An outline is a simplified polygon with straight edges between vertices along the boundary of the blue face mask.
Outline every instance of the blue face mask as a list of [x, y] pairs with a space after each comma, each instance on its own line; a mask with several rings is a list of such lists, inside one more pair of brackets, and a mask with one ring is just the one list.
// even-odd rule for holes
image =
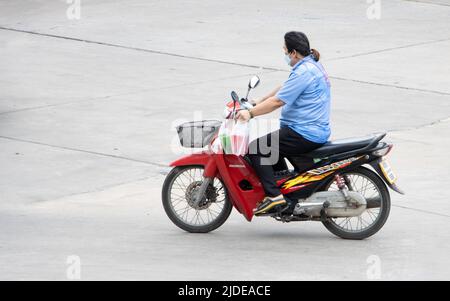
[[290, 59], [289, 54], [286, 54], [284, 58], [286, 62], [290, 67], [291, 64], [291, 57]]

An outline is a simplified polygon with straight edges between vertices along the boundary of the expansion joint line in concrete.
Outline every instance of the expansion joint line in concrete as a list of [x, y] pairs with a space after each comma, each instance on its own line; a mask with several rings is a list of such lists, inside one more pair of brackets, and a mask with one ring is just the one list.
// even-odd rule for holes
[[5, 139], [18, 142], [28, 143], [50, 147], [60, 149], [90, 154], [118, 159], [131, 161], [155, 166], [160, 167], [167, 167], [167, 165], [165, 164], [157, 163], [144, 160], [136, 159], [122, 156], [92, 151], [80, 149], [69, 147], [61, 146], [35, 141], [17, 138], [5, 136], [0, 136], [1, 139]]
[[[156, 54], [165, 55], [182, 58], [231, 65], [257, 69], [262, 70], [288, 72], [289, 70], [285, 69], [261, 66], [233, 62], [221, 60], [204, 58], [173, 53], [143, 48], [134, 47], [117, 44], [109, 43], [65, 36], [18, 29], [0, 26], [0, 30], [4, 30], [29, 34], [47, 37], [55, 38], [88, 43], [112, 47]], [[403, 89], [437, 94], [442, 95], [450, 95], [450, 93], [439, 91], [407, 87], [390, 84], [386, 84], [352, 79], [333, 76], [329, 78], [348, 81], [359, 83]], [[364, 53], [356, 54], [354, 56], [360, 56], [383, 52], [403, 48], [412, 47], [420, 45], [445, 41], [450, 40], [450, 38], [444, 39], [406, 45]], [[339, 58], [329, 59], [329, 61], [334, 60], [350, 58], [352, 56]]]

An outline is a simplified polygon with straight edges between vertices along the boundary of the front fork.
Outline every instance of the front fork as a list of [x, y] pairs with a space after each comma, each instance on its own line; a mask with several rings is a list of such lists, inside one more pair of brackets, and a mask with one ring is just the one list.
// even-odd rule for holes
[[210, 184], [213, 183], [213, 180], [216, 175], [217, 169], [217, 165], [215, 160], [210, 160], [205, 164], [203, 176], [203, 181], [199, 188], [197, 193], [194, 197], [193, 205], [195, 209], [196, 208], [197, 208], [204, 197], [207, 189]]
[[209, 177], [205, 177], [196, 195], [194, 200], [193, 205], [194, 208], [198, 208], [201, 201], [205, 195], [207, 189], [209, 184], [212, 183], [213, 178]]

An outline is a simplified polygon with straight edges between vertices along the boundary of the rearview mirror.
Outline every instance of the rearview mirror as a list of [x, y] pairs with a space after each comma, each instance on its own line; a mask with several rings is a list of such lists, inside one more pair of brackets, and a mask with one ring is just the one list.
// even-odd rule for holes
[[254, 75], [249, 81], [248, 88], [251, 89], [256, 88], [260, 82], [260, 78], [258, 76]]
[[232, 100], [235, 102], [239, 102], [239, 98], [236, 92], [234, 91], [232, 91], [231, 94]]

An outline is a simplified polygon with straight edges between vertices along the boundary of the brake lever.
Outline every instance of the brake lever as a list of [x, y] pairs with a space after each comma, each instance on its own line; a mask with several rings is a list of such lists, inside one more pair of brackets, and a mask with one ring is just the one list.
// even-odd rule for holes
[[249, 109], [255, 106], [254, 105], [254, 104], [250, 102], [249, 102], [247, 98], [242, 98], [240, 101], [243, 108], [245, 109]]

